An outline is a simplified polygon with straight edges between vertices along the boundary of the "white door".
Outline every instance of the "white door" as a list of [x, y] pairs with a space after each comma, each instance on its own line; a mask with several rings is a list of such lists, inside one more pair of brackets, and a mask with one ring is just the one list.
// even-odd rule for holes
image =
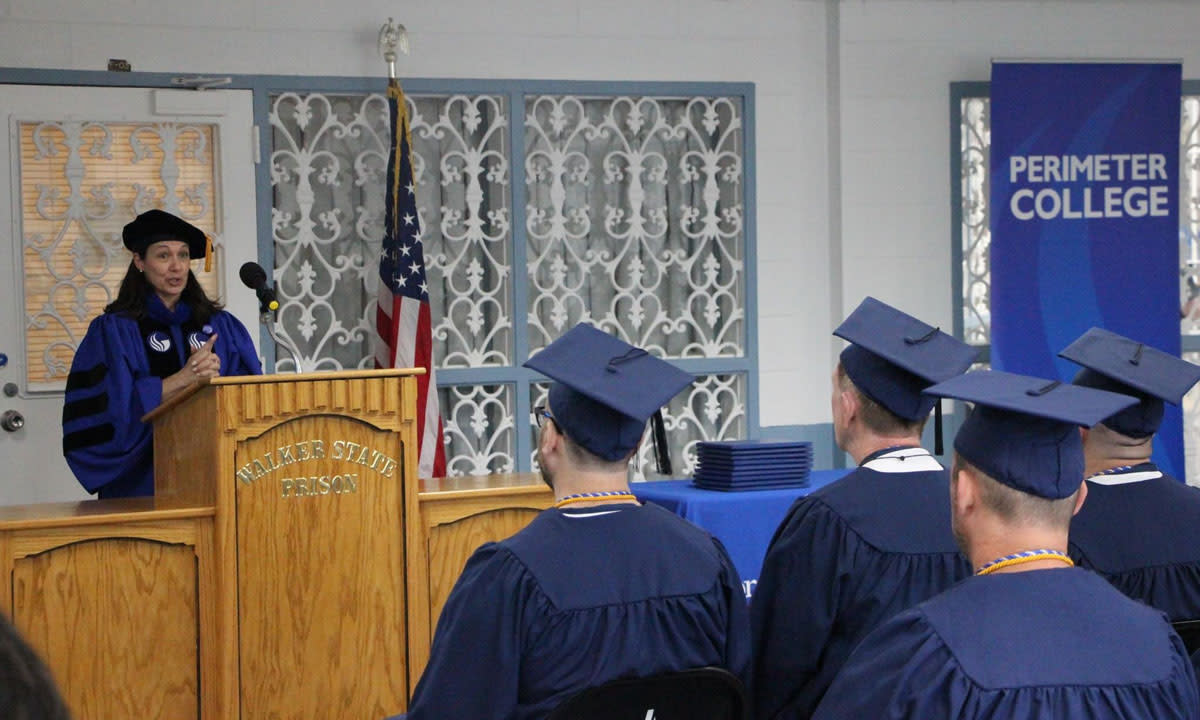
[[257, 344], [259, 336], [255, 298], [238, 281], [237, 268], [257, 258], [251, 92], [33, 86], [0, 86], [0, 117], [8, 133], [7, 142], [0, 141], [0, 280], [9, 287], [0, 315], [0, 424], [12, 427], [15, 412], [25, 421], [18, 430], [0, 429], [0, 505], [87, 499], [61, 455], [64, 371], [87, 323], [114, 293], [130, 257], [120, 244], [120, 228], [137, 208], [162, 207], [187, 217], [214, 236], [218, 273], [203, 281], [247, 327]]

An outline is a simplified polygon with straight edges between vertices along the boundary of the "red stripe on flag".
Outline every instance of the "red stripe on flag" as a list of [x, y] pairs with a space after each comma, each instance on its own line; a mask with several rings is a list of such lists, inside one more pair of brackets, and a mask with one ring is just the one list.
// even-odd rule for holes
[[397, 315], [400, 298], [394, 298], [392, 302], [392, 311], [390, 317], [384, 310], [383, 306], [377, 303], [376, 314], [376, 326], [378, 338], [378, 344], [376, 352], [376, 367], [385, 368], [395, 367], [396, 338], [397, 326], [392, 322]]

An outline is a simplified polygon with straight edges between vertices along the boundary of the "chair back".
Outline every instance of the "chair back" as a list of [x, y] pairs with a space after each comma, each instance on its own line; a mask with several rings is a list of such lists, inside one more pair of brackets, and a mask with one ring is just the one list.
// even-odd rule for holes
[[747, 720], [747, 710], [744, 689], [737, 676], [722, 668], [706, 667], [637, 678], [620, 679], [580, 691], [555, 709], [545, 720]]
[[1188, 653], [1193, 654], [1200, 650], [1200, 620], [1187, 620], [1172, 622], [1172, 627], [1182, 640]]

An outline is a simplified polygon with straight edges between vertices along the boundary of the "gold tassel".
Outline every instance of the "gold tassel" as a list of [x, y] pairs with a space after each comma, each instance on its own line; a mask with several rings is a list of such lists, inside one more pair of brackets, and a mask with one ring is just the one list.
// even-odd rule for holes
[[206, 234], [205, 262], [204, 267], [205, 272], [212, 272], [213, 241], [210, 235]]

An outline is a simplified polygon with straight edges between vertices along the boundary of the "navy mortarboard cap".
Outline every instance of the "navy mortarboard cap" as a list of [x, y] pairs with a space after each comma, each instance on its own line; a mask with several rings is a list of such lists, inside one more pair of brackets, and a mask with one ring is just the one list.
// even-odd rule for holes
[[621, 460], [635, 449], [642, 437], [647, 419], [694, 380], [691, 375], [641, 349], [624, 342], [587, 324], [579, 324], [525, 362], [524, 366], [542, 373], [557, 382], [551, 386], [548, 397], [550, 411], [556, 424], [574, 441], [598, 457], [612, 461]]
[[1084, 479], [1084, 456], [1078, 426], [1088, 427], [1136, 402], [1135, 398], [1095, 389], [998, 371], [974, 371], [927, 388], [927, 394], [972, 402], [976, 405], [959, 430], [953, 446], [960, 455], [990, 477], [1009, 487], [1047, 499], [1062, 499], [1074, 493]]
[[[932, 384], [958, 375], [967, 370], [979, 354], [978, 350], [868, 295], [833, 333], [851, 343], [840, 355], [841, 364], [854, 385], [870, 398], [900, 418], [915, 421], [925, 418], [937, 403], [936, 398], [922, 395], [922, 390]], [[937, 437], [935, 453], [941, 453], [940, 411], [935, 428]]]
[[157, 209], [152, 209], [138, 215], [134, 220], [124, 226], [122, 236], [125, 248], [142, 256], [151, 244], [166, 240], [174, 240], [186, 243], [193, 260], [208, 256], [211, 250], [208, 238], [202, 230], [173, 214]]
[[1179, 406], [1186, 392], [1200, 379], [1200, 367], [1177, 357], [1118, 334], [1098, 328], [1092, 328], [1058, 354], [1084, 367], [1073, 380], [1073, 384], [1131, 395], [1139, 400], [1138, 404], [1102, 420], [1103, 424], [1124, 435], [1135, 438], [1143, 438], [1154, 434], [1161, 423], [1163, 415], [1163, 401]]

